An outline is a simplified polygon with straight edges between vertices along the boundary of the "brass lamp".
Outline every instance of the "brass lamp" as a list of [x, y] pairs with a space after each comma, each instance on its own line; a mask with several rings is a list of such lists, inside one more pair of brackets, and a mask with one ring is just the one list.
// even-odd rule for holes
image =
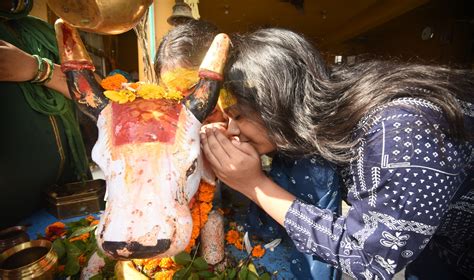
[[188, 4], [184, 3], [184, 0], [176, 0], [174, 5], [173, 8], [173, 12], [172, 14], [167, 20], [168, 23], [173, 26], [177, 26], [181, 24], [183, 24], [193, 19], [191, 7]]

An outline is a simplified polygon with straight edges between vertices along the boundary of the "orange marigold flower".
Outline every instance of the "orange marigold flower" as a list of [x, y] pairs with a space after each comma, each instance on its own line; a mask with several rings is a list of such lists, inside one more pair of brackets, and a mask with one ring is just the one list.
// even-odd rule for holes
[[127, 86], [129, 87], [136, 90], [137, 89], [139, 88], [140, 84], [141, 83], [132, 83]]
[[234, 245], [237, 249], [242, 250], [243, 250], [243, 245], [241, 241], [242, 240], [239, 240], [235, 242]]
[[190, 253], [192, 249], [195, 245], [195, 239], [191, 239], [186, 248], [185, 249], [186, 252], [189, 253]]
[[162, 258], [160, 261], [159, 266], [163, 269], [169, 269], [173, 267], [175, 263], [174, 262], [172, 259], [172, 258], [167, 257], [169, 258]]
[[215, 189], [215, 186], [204, 181], [202, 181], [200, 182], [199, 191], [201, 192], [214, 193]]
[[91, 233], [87, 232], [83, 234], [69, 239], [70, 242], [78, 241], [79, 240], [84, 241], [88, 239], [90, 235], [90, 234]]
[[254, 247], [252, 251], [252, 256], [255, 257], [260, 258], [264, 255], [266, 251], [261, 245], [258, 245]]
[[211, 211], [212, 207], [212, 204], [210, 203], [203, 202], [199, 204], [200, 208], [200, 212], [201, 218], [205, 215], [206, 215], [206, 220], [207, 218], [207, 214]]
[[61, 222], [55, 222], [55, 223], [48, 225], [45, 230], [46, 236], [46, 238], [50, 238], [54, 237], [54, 239], [55, 239], [60, 236], [62, 236], [66, 234], [65, 224]]
[[122, 75], [117, 73], [111, 76], [109, 76], [102, 80], [100, 84], [106, 90], [118, 90], [122, 87], [122, 83], [126, 83], [127, 81], [127, 79]]
[[230, 244], [234, 244], [238, 241], [240, 240], [240, 233], [238, 231], [234, 230], [229, 230], [226, 235], [226, 241]]
[[93, 222], [95, 219], [95, 217], [90, 215], [85, 218], [88, 222]]
[[214, 192], [208, 193], [210, 192], [199, 192], [198, 195], [198, 199], [203, 202], [212, 202], [212, 201], [214, 197]]
[[99, 222], [99, 220], [95, 220], [91, 222], [90, 226], [93, 226], [98, 224]]
[[[200, 228], [198, 222], [196, 222], [194, 223], [194, 220], [193, 222], [193, 226], [191, 238], [195, 239], [196, 238], [198, 237], [200, 232]], [[194, 224], [195, 224], [197, 225], [195, 226], [194, 226]]]

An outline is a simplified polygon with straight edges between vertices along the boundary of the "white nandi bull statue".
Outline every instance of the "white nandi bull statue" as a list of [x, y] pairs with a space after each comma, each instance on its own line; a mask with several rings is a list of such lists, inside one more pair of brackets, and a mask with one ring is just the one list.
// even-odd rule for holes
[[94, 67], [84, 47], [76, 29], [59, 19], [55, 26], [61, 58], [62, 68], [66, 75], [70, 94], [84, 113], [96, 120], [99, 132], [98, 140], [93, 149], [92, 158], [105, 173], [108, 194], [106, 208], [101, 217], [96, 233], [99, 247], [113, 258], [122, 259], [161, 257], [172, 256], [184, 250], [191, 238], [192, 224], [189, 203], [196, 191], [202, 177], [206, 178], [201, 157], [199, 132], [202, 122], [215, 107], [219, 92], [223, 69], [229, 45], [229, 38], [224, 34], [217, 35], [199, 69], [200, 80], [192, 93], [180, 102], [163, 99], [140, 99], [124, 104], [109, 101], [104, 95], [93, 74]]

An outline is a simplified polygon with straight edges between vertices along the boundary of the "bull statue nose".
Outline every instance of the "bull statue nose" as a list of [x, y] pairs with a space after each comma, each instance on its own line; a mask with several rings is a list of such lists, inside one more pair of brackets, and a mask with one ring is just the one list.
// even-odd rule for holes
[[156, 256], [168, 250], [170, 247], [171, 242], [170, 239], [158, 239], [155, 246], [145, 246], [135, 241], [128, 242], [124, 242], [104, 241], [102, 245], [102, 249], [111, 256], [116, 259], [129, 259], [133, 258], [136, 259], [151, 258]]

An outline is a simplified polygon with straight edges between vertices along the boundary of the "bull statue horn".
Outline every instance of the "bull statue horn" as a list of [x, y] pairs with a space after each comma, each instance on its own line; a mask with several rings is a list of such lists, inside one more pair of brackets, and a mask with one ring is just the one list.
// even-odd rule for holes
[[225, 34], [221, 33], [221, 34], [216, 35], [199, 68], [199, 74], [200, 80], [192, 93], [188, 96], [184, 102], [184, 104], [193, 114], [197, 119], [201, 122], [210, 114], [216, 105], [219, 96], [219, 92], [223, 78], [223, 72], [227, 57], [230, 41], [229, 37]]
[[103, 91], [94, 74], [95, 68], [78, 33], [77, 29], [65, 23], [62, 19], [58, 19], [55, 24], [55, 29], [61, 61], [61, 70], [65, 73], [70, 94], [73, 100], [77, 103], [80, 110], [91, 118], [96, 121], [101, 111], [108, 103], [108, 99], [103, 95]]

